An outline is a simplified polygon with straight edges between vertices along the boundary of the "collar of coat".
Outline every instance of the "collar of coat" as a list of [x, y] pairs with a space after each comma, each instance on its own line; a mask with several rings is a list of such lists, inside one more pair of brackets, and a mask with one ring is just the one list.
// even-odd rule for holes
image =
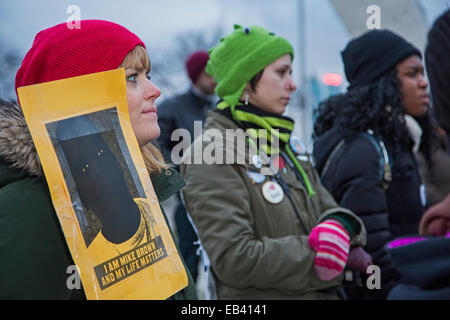
[[[266, 145], [259, 143], [258, 147], [268, 155], [278, 154], [284, 151], [295, 166], [295, 170], [301, 175], [310, 197], [316, 195], [309, 180], [290, 145], [290, 138], [295, 125], [294, 120], [289, 117], [267, 112], [247, 102], [246, 104], [239, 103], [236, 105], [230, 105], [225, 101], [219, 101], [217, 108], [218, 112], [231, 119], [237, 123], [242, 129], [246, 130], [251, 138], [250, 140], [256, 141], [261, 138], [263, 142], [267, 142]], [[272, 136], [277, 137], [279, 142], [279, 146], [272, 144]]]
[[[26, 172], [28, 175], [37, 177], [44, 178], [43, 170], [35, 147], [30, 133], [20, 106], [11, 102], [0, 101], [0, 160], [6, 161], [10, 167]], [[151, 176], [152, 183], [159, 201], [164, 201], [177, 192], [184, 186], [184, 181], [175, 169], [170, 168], [158, 173], [153, 173]]]
[[235, 106], [230, 106], [226, 101], [220, 100], [217, 106], [218, 112], [237, 123], [239, 127], [245, 130], [254, 141], [262, 138], [262, 141], [266, 141], [267, 145], [263, 149], [265, 153], [269, 154], [281, 152], [278, 148], [272, 150], [272, 137], [277, 137], [280, 145], [283, 148], [286, 143], [287, 145], [295, 125], [294, 120], [288, 117], [272, 113], [267, 112], [249, 103], [246, 105], [239, 103]]
[[32, 176], [43, 177], [43, 171], [30, 133], [21, 109], [19, 105], [11, 102], [0, 101], [0, 157], [12, 165], [11, 167], [25, 171]]
[[[249, 164], [254, 161], [250, 158], [250, 154], [246, 148], [239, 148], [236, 143], [234, 135], [227, 134], [227, 129], [234, 129], [238, 128], [243, 129], [242, 122], [240, 126], [237, 121], [229, 115], [226, 114], [228, 108], [227, 107], [220, 109], [219, 104], [217, 109], [208, 113], [208, 117], [205, 124], [203, 135], [199, 135], [186, 153], [182, 161], [184, 163], [196, 163], [193, 154], [196, 150], [202, 150], [201, 146], [198, 146], [209, 140], [208, 133], [209, 129], [218, 129], [222, 134], [225, 140], [221, 142], [214, 140], [215, 148], [224, 150], [227, 159], [245, 159], [245, 163]], [[281, 143], [281, 152], [285, 152], [293, 164], [304, 183], [310, 197], [315, 196], [315, 191], [314, 191], [307, 175], [299, 161], [297, 160], [296, 155], [291, 149], [289, 141], [290, 132], [284, 142], [282, 137], [279, 136]], [[263, 148], [258, 150], [260, 155], [263, 154], [269, 155], [270, 154]], [[245, 140], [247, 137], [241, 129], [242, 133], [235, 132], [238, 136], [243, 135]], [[233, 146], [231, 151], [228, 146]], [[246, 117], [241, 119], [251, 119]], [[231, 155], [227, 154], [231, 152], [233, 153]], [[282, 117], [288, 119], [288, 117]]]

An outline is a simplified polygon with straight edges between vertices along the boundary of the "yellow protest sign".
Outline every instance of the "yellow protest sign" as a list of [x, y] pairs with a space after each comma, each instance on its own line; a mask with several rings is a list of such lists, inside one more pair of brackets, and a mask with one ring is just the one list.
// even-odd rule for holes
[[87, 299], [165, 299], [187, 286], [187, 275], [161, 210], [131, 125], [127, 107], [125, 73], [123, 69], [114, 70], [18, 88], [18, 92], [21, 105], [42, 165], [56, 212], [72, 256], [78, 268]]

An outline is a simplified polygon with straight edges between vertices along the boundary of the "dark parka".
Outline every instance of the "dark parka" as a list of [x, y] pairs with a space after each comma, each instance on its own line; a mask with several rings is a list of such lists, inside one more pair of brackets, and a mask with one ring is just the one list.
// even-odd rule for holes
[[[353, 298], [371, 298], [384, 299], [391, 288], [401, 278], [384, 248], [385, 244], [394, 238], [404, 235], [417, 233], [420, 220], [424, 210], [424, 206], [421, 200], [420, 191], [422, 184], [416, 161], [411, 151], [405, 151], [393, 152], [388, 142], [384, 141], [390, 157], [390, 162], [392, 166], [392, 179], [387, 190], [384, 189], [380, 172], [380, 154], [375, 147], [367, 138], [358, 136], [348, 139], [343, 148], [332, 157], [326, 175], [322, 177], [322, 182], [340, 205], [351, 210], [359, 216], [364, 223], [368, 233], [366, 251], [372, 255], [374, 265], [378, 265], [381, 270], [381, 290], [368, 290], [364, 287], [358, 288], [351, 286], [348, 291]], [[314, 144], [314, 155], [317, 171], [321, 174], [326, 162], [335, 146], [344, 137], [335, 127], [317, 139]], [[362, 284], [366, 284], [364, 274]]]
[[[0, 103], [0, 299], [81, 299], [85, 298], [83, 290], [69, 289], [66, 283], [71, 274], [66, 273], [68, 267], [74, 264], [52, 203], [47, 184], [43, 176], [38, 157], [27, 126], [20, 109], [17, 105]], [[159, 174], [151, 174], [151, 179], [159, 201], [165, 200], [180, 190], [184, 183], [180, 176], [172, 169]], [[169, 299], [196, 299], [195, 286], [188, 270], [189, 286], [174, 295]]]
[[[215, 111], [211, 111], [205, 125], [205, 134], [210, 133], [215, 136], [219, 133], [227, 140], [214, 140], [216, 144], [216, 154], [225, 150], [235, 159], [233, 164], [207, 164], [205, 160], [200, 164], [182, 164], [180, 168], [186, 183], [183, 193], [186, 206], [198, 230], [200, 239], [211, 262], [219, 299], [337, 299], [337, 294], [332, 289], [342, 284], [342, 275], [328, 281], [321, 281], [315, 273], [314, 264], [315, 253], [308, 244], [308, 235], [312, 228], [332, 215], [338, 213], [355, 222], [359, 227], [360, 232], [352, 237], [351, 244], [362, 246], [365, 242], [365, 230], [360, 220], [349, 210], [339, 207], [320, 182], [318, 175], [309, 161], [300, 161], [317, 195], [309, 198], [306, 189], [297, 178], [293, 170], [287, 165], [286, 172], [280, 169], [281, 177], [289, 187], [293, 203], [285, 196], [279, 204], [269, 203], [264, 197], [262, 191], [263, 182], [248, 177], [250, 172], [261, 172], [249, 159], [248, 149], [245, 153], [245, 165], [236, 163], [243, 153], [235, 147], [233, 138], [228, 133], [239, 128], [234, 121]], [[198, 136], [191, 149], [211, 152], [212, 142]], [[305, 234], [293, 209], [293, 204], [297, 209], [302, 221], [307, 229]], [[231, 142], [233, 148], [225, 149], [226, 145]], [[265, 181], [273, 178], [266, 176]]]

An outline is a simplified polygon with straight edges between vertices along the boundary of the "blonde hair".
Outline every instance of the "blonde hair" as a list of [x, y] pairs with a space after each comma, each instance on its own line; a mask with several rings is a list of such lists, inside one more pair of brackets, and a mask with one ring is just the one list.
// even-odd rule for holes
[[[147, 170], [151, 175], [154, 171], [160, 173], [164, 169], [168, 169], [169, 165], [165, 163], [164, 158], [162, 154], [158, 148], [150, 142], [140, 148]], [[144, 70], [149, 72], [151, 69], [151, 64], [146, 50], [143, 46], [138, 45], [128, 53], [119, 67], [120, 68], [132, 68], [138, 71]]]
[[145, 48], [139, 45], [138, 45], [127, 54], [119, 67], [120, 68], [132, 68], [140, 71], [143, 70], [150, 71], [151, 69], [151, 64], [147, 52]]

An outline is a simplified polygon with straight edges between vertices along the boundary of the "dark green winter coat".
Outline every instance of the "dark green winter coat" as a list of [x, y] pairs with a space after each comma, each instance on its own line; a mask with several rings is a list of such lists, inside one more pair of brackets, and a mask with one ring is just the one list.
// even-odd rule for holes
[[[285, 172], [281, 170], [281, 177], [290, 188], [292, 203], [286, 195], [278, 204], [269, 203], [263, 196], [262, 186], [271, 177], [266, 177], [264, 181], [256, 181], [250, 177], [260, 170], [249, 161], [249, 153], [245, 150], [245, 164], [208, 164], [204, 161], [200, 164], [181, 164], [181, 173], [186, 182], [183, 193], [186, 206], [198, 230], [200, 239], [211, 262], [219, 299], [337, 299], [336, 288], [342, 284], [343, 276], [341, 275], [329, 281], [320, 280], [314, 270], [315, 251], [311, 249], [308, 243], [308, 236], [313, 227], [333, 215], [339, 214], [359, 225], [359, 232], [351, 238], [351, 245], [364, 245], [366, 240], [366, 232], [361, 220], [350, 211], [338, 206], [322, 184], [310, 161], [301, 161], [301, 165], [308, 176], [316, 195], [310, 198], [306, 189], [297, 178], [293, 170], [288, 165]], [[222, 134], [226, 141], [218, 142], [216, 152], [223, 149], [229, 152], [227, 130], [239, 128], [235, 122], [217, 112], [211, 111], [204, 128], [205, 138], [198, 136], [190, 150], [202, 150], [207, 154], [213, 144], [207, 141], [208, 132]], [[304, 230], [294, 212], [293, 205], [297, 209], [306, 230]], [[239, 148], [232, 148], [233, 158], [238, 159]], [[184, 160], [190, 155], [189, 150]], [[235, 146], [233, 140], [230, 145]]]
[[[52, 203], [49, 192], [34, 145], [19, 106], [0, 102], [0, 299], [81, 299], [85, 298], [83, 290], [69, 289], [66, 283], [68, 279], [73, 273], [67, 273], [68, 267], [74, 264]], [[163, 201], [179, 191], [183, 187], [184, 182], [176, 171], [170, 169], [158, 174], [151, 175], [151, 179], [159, 201]], [[168, 299], [196, 299], [195, 285], [189, 272], [185, 266], [189, 282], [188, 286]]]

